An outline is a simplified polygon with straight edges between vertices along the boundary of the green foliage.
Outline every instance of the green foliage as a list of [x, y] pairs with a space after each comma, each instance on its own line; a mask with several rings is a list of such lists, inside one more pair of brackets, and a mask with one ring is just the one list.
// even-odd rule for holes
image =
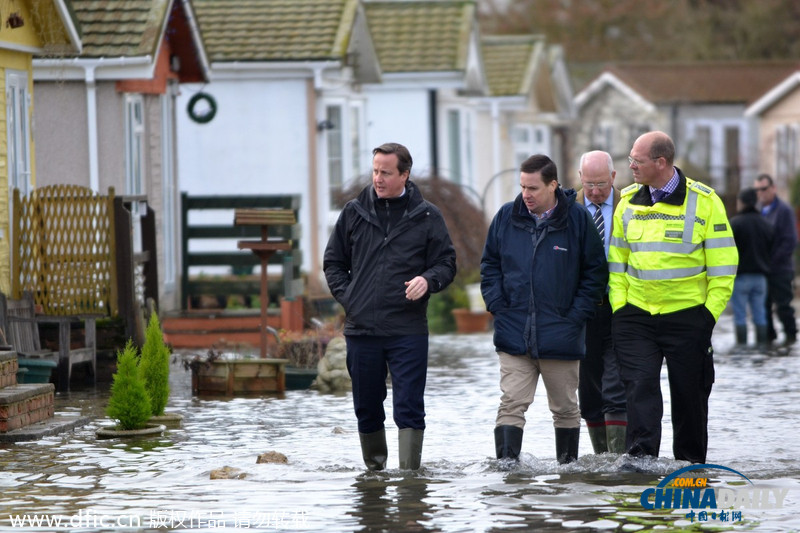
[[140, 368], [150, 400], [152, 415], [157, 416], [163, 415], [169, 396], [169, 368], [170, 352], [168, 347], [164, 344], [162, 331], [158, 317], [156, 313], [152, 313], [146, 331], [145, 342], [142, 348], [140, 364]]
[[454, 319], [452, 315], [452, 309], [461, 308], [469, 308], [469, 299], [465, 287], [469, 283], [473, 282], [475, 275], [468, 274], [466, 275], [457, 275], [454, 281], [444, 290], [431, 295], [428, 305], [427, 317], [430, 332], [435, 334], [453, 332], [456, 328]]
[[144, 380], [139, 367], [137, 353], [132, 341], [129, 339], [123, 351], [117, 353], [117, 370], [113, 377], [109, 402], [106, 412], [108, 416], [118, 421], [119, 428], [124, 430], [141, 429], [145, 427], [147, 421], [151, 416], [150, 399], [146, 390]]

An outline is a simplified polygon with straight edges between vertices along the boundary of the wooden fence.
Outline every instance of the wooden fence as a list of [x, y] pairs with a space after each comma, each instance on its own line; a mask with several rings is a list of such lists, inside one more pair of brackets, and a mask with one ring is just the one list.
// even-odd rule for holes
[[23, 291], [30, 291], [44, 314], [57, 316], [95, 314], [108, 316], [118, 314], [117, 273], [113, 208], [114, 192], [111, 188], [107, 196], [95, 194], [91, 189], [73, 185], [55, 185], [35, 189], [26, 197], [21, 197], [19, 190], [14, 190], [12, 264], [12, 296], [20, 299]]
[[[300, 195], [234, 196], [191, 196], [182, 192], [182, 309], [192, 308], [192, 302], [201, 296], [213, 296], [222, 299], [232, 295], [249, 296], [258, 296], [260, 292], [260, 275], [249, 275], [260, 262], [256, 255], [246, 250], [237, 250], [236, 240], [244, 239], [259, 239], [261, 235], [259, 226], [234, 226], [234, 210], [250, 208], [280, 208], [294, 211], [295, 219], [299, 219]], [[300, 249], [300, 224], [292, 226], [273, 226], [269, 228], [269, 237], [278, 237], [292, 241], [291, 251], [275, 253], [270, 259], [270, 265], [283, 265], [283, 275], [281, 281], [270, 280], [270, 302], [278, 302], [278, 296], [297, 297], [302, 291], [300, 272], [302, 257]], [[190, 224], [190, 213], [202, 213], [203, 210], [230, 210], [230, 222], [226, 224]], [[232, 274], [216, 276], [190, 274], [191, 267], [221, 267], [229, 267]], [[204, 242], [220, 239], [230, 240], [230, 250], [224, 251], [204, 246]], [[190, 241], [196, 242], [195, 249], [190, 250]], [[238, 273], [243, 271], [249, 272], [243, 275]]]
[[146, 201], [144, 197], [116, 196], [113, 187], [104, 196], [82, 186], [62, 184], [37, 188], [24, 198], [15, 189], [13, 198], [12, 297], [20, 298], [23, 292], [30, 292], [43, 315], [67, 317], [96, 316], [120, 316], [125, 324], [125, 336], [141, 345], [144, 341], [144, 310], [149, 300], [158, 309], [158, 281], [155, 236], [155, 215], [149, 205], [141, 219], [142, 252], [133, 253], [131, 203]]

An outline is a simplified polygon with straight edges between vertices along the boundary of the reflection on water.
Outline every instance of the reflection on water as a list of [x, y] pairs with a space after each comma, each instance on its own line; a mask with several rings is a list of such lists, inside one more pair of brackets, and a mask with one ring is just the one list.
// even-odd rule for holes
[[[387, 531], [616, 530], [633, 531], [658, 525], [690, 526], [685, 510], [658, 513], [645, 511], [639, 501], [640, 493], [686, 463], [672, 460], [669, 409], [665, 409], [662, 449], [668, 456], [633, 462], [645, 474], [626, 471], [630, 459], [611, 454], [593, 455], [587, 433], [582, 432], [579, 461], [571, 465], [556, 464], [552, 424], [542, 387], [528, 413], [520, 464], [510, 464], [494, 460], [493, 428], [499, 394], [497, 357], [492, 351], [490, 335], [433, 337], [426, 403], [427, 421], [422, 470], [414, 473], [397, 470], [396, 428], [388, 424], [389, 470], [367, 473], [362, 464], [350, 395], [320, 395], [313, 391], [290, 391], [281, 397], [214, 399], [191, 396], [189, 374], [178, 365], [172, 366], [172, 395], [167, 411], [183, 413], [184, 425], [159, 437], [131, 441], [95, 439], [94, 431], [105, 423], [106, 392], [78, 391], [59, 397], [57, 411], [79, 413], [96, 418], [89, 426], [38, 441], [0, 445], [0, 528], [11, 528], [8, 516], [35, 513], [73, 521], [60, 529], [110, 530], [124, 524], [136, 529], [241, 529], [323, 531]], [[725, 355], [733, 341], [729, 316], [724, 316], [716, 330], [717, 378], [711, 398], [709, 462], [730, 467], [748, 476], [757, 486], [789, 489], [782, 509], [744, 509], [738, 525], [765, 531], [800, 530], [800, 487], [794, 422], [800, 397], [796, 376], [800, 374], [800, 356]], [[210, 471], [227, 465], [245, 472], [245, 479], [209, 480]], [[272, 449], [288, 455], [289, 465], [256, 464], [257, 455]], [[741, 478], [710, 473], [714, 487], [734, 486]], [[387, 399], [387, 418], [391, 421], [391, 401]], [[669, 393], [664, 380], [665, 402]]]

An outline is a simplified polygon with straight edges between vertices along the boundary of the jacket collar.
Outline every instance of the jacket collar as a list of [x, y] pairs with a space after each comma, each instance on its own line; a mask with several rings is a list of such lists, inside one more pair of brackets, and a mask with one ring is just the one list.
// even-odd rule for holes
[[[675, 190], [659, 202], [674, 205], [683, 205], [686, 196], [687, 186], [686, 178], [680, 168], [675, 167], [678, 174], [679, 181]], [[653, 205], [649, 186], [644, 185], [635, 193], [630, 202], [632, 204], [649, 206]]]
[[[559, 229], [565, 226], [570, 205], [575, 202], [576, 194], [574, 189], [564, 189], [560, 186], [556, 189], [555, 193], [558, 204], [551, 215], [547, 220], [550, 226], [554, 229]], [[514, 201], [512, 217], [519, 222], [534, 224], [533, 218], [528, 211], [522, 198], [521, 192]]]
[[[377, 222], [377, 214], [374, 203], [378, 200], [371, 183], [361, 191], [356, 199], [356, 205], [364, 217]], [[421, 192], [414, 182], [408, 179], [405, 186], [406, 193], [409, 197], [407, 211], [408, 216], [415, 216], [418, 210], [424, 209], [424, 201]]]

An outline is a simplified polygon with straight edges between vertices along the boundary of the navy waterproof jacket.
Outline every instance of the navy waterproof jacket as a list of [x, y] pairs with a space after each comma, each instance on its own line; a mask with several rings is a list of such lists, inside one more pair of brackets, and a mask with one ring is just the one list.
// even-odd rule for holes
[[555, 191], [558, 203], [551, 216], [538, 225], [525, 206], [520, 193], [514, 201], [502, 206], [491, 223], [481, 262], [481, 290], [487, 309], [494, 317], [494, 343], [497, 351], [515, 355], [526, 354], [533, 358], [574, 360], [583, 358], [585, 351], [585, 322], [593, 316], [605, 293], [608, 277], [608, 268], [602, 241], [587, 209], [575, 202], [576, 192], [571, 189], [564, 191], [560, 187]]
[[[424, 199], [416, 185], [409, 180], [406, 185], [406, 192], [409, 196], [407, 209], [398, 223], [385, 234], [376, 212], [376, 204], [381, 203], [371, 185], [362, 190], [358, 197], [344, 206], [325, 250], [323, 268], [330, 291], [345, 311], [344, 335], [389, 336], [427, 334], [427, 305], [429, 294], [441, 291], [451, 283], [456, 273], [456, 254], [442, 215], [438, 208]], [[411, 301], [405, 298], [405, 282], [419, 275], [428, 281], [429, 293], [419, 300]]]

